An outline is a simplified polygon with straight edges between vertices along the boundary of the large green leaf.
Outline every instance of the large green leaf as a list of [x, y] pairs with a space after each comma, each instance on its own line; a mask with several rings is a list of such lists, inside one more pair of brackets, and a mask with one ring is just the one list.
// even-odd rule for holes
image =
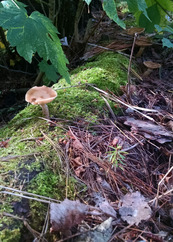
[[114, 0], [103, 0], [103, 8], [106, 13], [110, 19], [114, 20], [117, 24], [123, 28], [125, 28], [125, 23], [121, 20], [119, 18], [117, 13], [116, 4]]
[[43, 60], [39, 63], [39, 67], [42, 72], [46, 72], [45, 73], [48, 79], [54, 82], [55, 83], [57, 82], [58, 76], [57, 71], [53, 65], [49, 65], [45, 60]]
[[159, 5], [155, 4], [153, 5], [147, 9], [147, 11], [148, 15], [151, 20], [150, 22], [148, 19], [144, 14], [141, 14], [138, 21], [139, 21], [139, 26], [143, 27], [145, 28], [147, 32], [151, 32], [154, 31], [155, 27], [155, 25], [160, 23], [161, 19], [160, 12], [158, 8], [158, 6]]
[[140, 12], [150, 21], [150, 19], [148, 15], [147, 10], [148, 7], [145, 0], [127, 0], [128, 7], [130, 11], [131, 12], [135, 15], [139, 15], [139, 11]]
[[147, 6], [149, 7], [155, 4], [157, 4], [161, 8], [167, 11], [173, 11], [173, 1], [171, 0], [146, 0]]
[[[167, 32], [173, 34], [173, 28], [172, 28], [169, 26], [162, 28], [161, 26], [157, 25], [155, 25], [155, 27], [158, 32], [158, 33], [162, 33]], [[173, 44], [170, 39], [166, 38], [162, 38], [162, 41], [163, 47], [173, 48]]]
[[41, 58], [46, 61], [49, 60], [56, 70], [65, 78], [68, 83], [70, 83], [70, 79], [66, 65], [68, 62], [62, 50], [60, 41], [57, 35], [58, 31], [49, 19], [43, 15], [36, 11], [29, 16], [28, 16], [26, 11], [23, 6], [18, 7], [9, 1], [3, 1], [2, 3], [4, 7], [0, 7], [0, 24], [3, 28], [8, 30], [7, 34], [7, 38], [11, 46], [16, 48], [19, 54], [23, 57], [29, 62], [31, 63], [33, 55], [37, 52]]
[[137, 0], [138, 7], [139, 11], [141, 11], [146, 18], [150, 21], [151, 21], [149, 17], [146, 9], [148, 8], [146, 3], [145, 0]]

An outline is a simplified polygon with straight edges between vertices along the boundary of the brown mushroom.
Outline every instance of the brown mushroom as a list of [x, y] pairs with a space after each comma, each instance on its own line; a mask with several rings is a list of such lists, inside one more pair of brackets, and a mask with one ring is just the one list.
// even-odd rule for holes
[[127, 29], [127, 34], [132, 35], [136, 34], [134, 33], [140, 34], [144, 32], [145, 30], [145, 28], [135, 27], [131, 27], [133, 28]]
[[44, 86], [39, 87], [37, 86], [33, 87], [27, 91], [26, 95], [25, 96], [25, 100], [30, 103], [34, 105], [40, 105], [42, 108], [43, 114], [48, 120], [49, 118], [49, 112], [47, 104], [48, 103], [52, 101], [56, 98], [57, 94], [52, 88], [48, 87], [43, 85]]
[[149, 75], [153, 70], [154, 69], [159, 69], [161, 66], [161, 64], [150, 61], [144, 61], [143, 63], [147, 68], [148, 69], [144, 72], [143, 77], [145, 77]]
[[140, 47], [140, 48], [137, 54], [136, 53], [136, 57], [140, 57], [142, 54], [145, 48], [145, 47], [149, 46], [153, 45], [152, 44], [149, 38], [145, 37], [146, 36], [141, 36], [140, 38], [136, 40], [135, 44]]

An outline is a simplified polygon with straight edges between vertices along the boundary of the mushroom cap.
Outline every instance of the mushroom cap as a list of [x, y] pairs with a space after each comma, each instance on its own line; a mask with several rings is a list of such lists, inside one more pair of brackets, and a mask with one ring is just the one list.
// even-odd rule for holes
[[161, 67], [161, 64], [150, 61], [144, 61], [143, 64], [148, 68], [152, 69], [156, 69]]
[[147, 46], [151, 46], [152, 44], [149, 38], [145, 37], [146, 36], [142, 36], [136, 40], [135, 44], [138, 46], [143, 47]]
[[55, 92], [52, 88], [42, 85], [44, 86], [38, 87], [39, 86], [32, 87], [32, 88], [28, 90], [25, 96], [25, 100], [30, 103], [34, 105], [40, 104], [38, 105], [46, 104], [52, 101], [56, 98], [57, 95], [56, 90]]
[[145, 30], [145, 28], [135, 27], [131, 27], [133, 28], [127, 29], [127, 34], [132, 35], [136, 34], [134, 33], [140, 34], [144, 32]]

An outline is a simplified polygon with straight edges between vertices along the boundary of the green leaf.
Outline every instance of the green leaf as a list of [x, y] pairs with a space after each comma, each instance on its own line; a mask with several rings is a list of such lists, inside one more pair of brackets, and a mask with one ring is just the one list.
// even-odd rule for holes
[[171, 26], [166, 26], [168, 27], [163, 28], [163, 31], [169, 32], [169, 33], [173, 34], [173, 28], [169, 27]]
[[146, 0], [147, 6], [149, 7], [155, 4], [157, 4], [161, 9], [162, 7], [162, 12], [163, 10], [170, 11], [172, 12], [173, 10], [173, 1], [171, 0]]
[[90, 4], [92, 0], [83, 0], [89, 5]]
[[47, 78], [55, 83], [56, 83], [56, 82], [58, 78], [57, 70], [53, 65], [49, 65], [46, 61], [42, 60], [39, 64], [40, 71], [44, 72]]
[[24, 8], [28, 5], [25, 5], [25, 4], [21, 2], [14, 1], [10, 0], [12, 1], [7, 0], [5, 1], [3, 1], [1, 2], [4, 7], [7, 8], [11, 8], [9, 9], [15, 8], [13, 9], [20, 8]]
[[137, 0], [127, 0], [128, 7], [130, 12], [134, 14], [135, 13], [138, 11], [139, 11], [138, 6]]
[[[3, 28], [8, 30], [7, 34], [7, 38], [11, 46], [16, 48], [19, 54], [23, 57], [30, 63], [31, 63], [33, 55], [37, 52], [40, 57], [46, 62], [49, 60], [60, 74], [65, 78], [68, 83], [70, 83], [70, 79], [66, 65], [68, 62], [62, 50], [60, 41], [57, 35], [58, 31], [49, 19], [43, 15], [36, 11], [29, 16], [28, 16], [26, 11], [23, 7], [19, 8], [14, 5], [8, 5], [8, 9], [7, 7], [0, 8], [0, 24]], [[7, 2], [8, 3], [12, 1], [5, 1], [5, 4], [2, 6], [7, 6]]]
[[173, 48], [173, 44], [169, 39], [165, 38], [162, 39], [163, 47]]
[[146, 10], [148, 8], [146, 3], [145, 0], [137, 0], [137, 3], [139, 11], [142, 11], [145, 17], [150, 21], [151, 21]]
[[156, 25], [154, 26], [159, 33], [163, 31], [162, 27], [158, 25]]
[[145, 0], [127, 0], [128, 7], [131, 13], [132, 12], [135, 16], [137, 13], [137, 15], [141, 12], [143, 13], [146, 18], [150, 21], [150, 19], [148, 15], [147, 10], [148, 7]]
[[145, 28], [147, 32], [151, 32], [154, 31], [155, 27], [155, 25], [159, 25], [161, 18], [160, 13], [158, 9], [158, 5], [156, 4], [153, 5], [147, 9], [147, 13], [149, 17], [151, 20], [150, 22], [147, 17], [143, 14], [142, 13], [139, 17], [139, 26], [143, 27]]
[[103, 0], [103, 8], [106, 13], [110, 19], [114, 20], [118, 25], [125, 29], [125, 23], [121, 20], [119, 18], [117, 13], [116, 4], [114, 0]]

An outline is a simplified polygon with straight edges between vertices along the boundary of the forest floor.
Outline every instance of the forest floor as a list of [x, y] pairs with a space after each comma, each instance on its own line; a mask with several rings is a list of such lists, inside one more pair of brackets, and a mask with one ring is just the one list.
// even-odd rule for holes
[[[54, 241], [64, 241], [68, 240], [81, 241], [159, 241], [173, 241], [173, 124], [173, 88], [172, 51], [162, 47], [160, 42], [152, 36], [152, 45], [146, 48], [140, 57], [135, 57], [140, 47], [135, 47], [132, 60], [137, 68], [138, 75], [135, 70], [129, 72], [123, 67], [127, 74], [127, 79], [130, 79], [129, 92], [127, 92], [127, 85], [121, 87], [121, 97], [108, 90], [103, 90], [92, 85], [93, 90], [100, 93], [106, 101], [106, 105], [110, 116], [100, 118], [94, 125], [83, 119], [77, 121], [65, 120], [68, 131], [65, 136], [58, 141], [66, 167], [67, 176], [71, 175], [87, 187], [75, 196], [81, 203], [68, 200], [60, 203], [62, 207], [55, 208], [52, 204], [50, 210], [52, 232], [65, 231], [60, 240], [55, 239]], [[82, 59], [86, 61], [106, 49], [114, 52], [118, 51], [130, 57], [133, 41], [133, 37], [122, 31], [117, 35], [117, 26], [110, 21], [103, 21], [89, 42], [97, 46], [88, 45]], [[142, 63], [147, 60], [153, 61], [161, 64], [161, 68], [154, 70], [147, 76], [143, 75], [147, 68]], [[108, 102], [110, 99], [120, 110], [119, 114], [115, 114]], [[38, 238], [38, 233], [26, 225], [27, 229]], [[56, 119], [52, 119], [50, 126], [56, 125]], [[2, 123], [8, 121], [3, 113]], [[26, 73], [19, 78], [27, 78]], [[7, 144], [1, 142], [1, 148]], [[70, 231], [71, 227], [76, 224], [77, 226]], [[47, 241], [43, 236], [40, 241]], [[65, 187], [68, 191], [68, 183]], [[10, 73], [8, 78], [13, 74]]]

